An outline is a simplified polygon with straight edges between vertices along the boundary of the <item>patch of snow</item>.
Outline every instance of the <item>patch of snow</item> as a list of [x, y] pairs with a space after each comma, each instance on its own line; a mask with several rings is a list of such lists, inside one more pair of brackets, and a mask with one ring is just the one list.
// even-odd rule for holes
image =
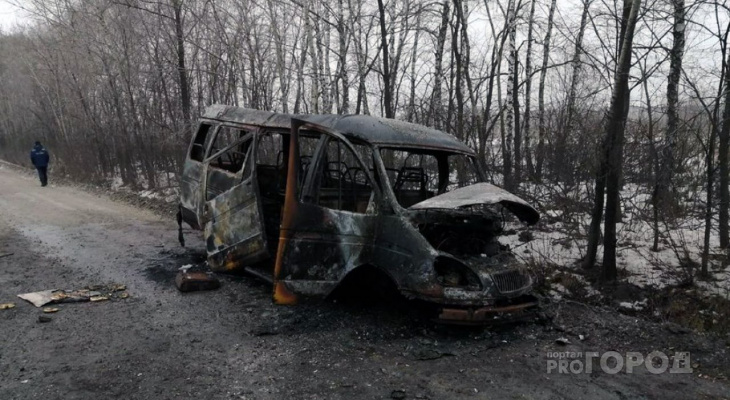
[[[647, 193], [645, 188], [639, 185], [627, 183], [621, 193], [623, 219], [617, 226], [618, 245], [617, 254], [618, 268], [628, 274], [627, 281], [641, 287], [661, 288], [678, 283], [688, 275], [686, 257], [696, 264], [690, 268], [699, 268], [704, 238], [704, 222], [700, 213], [691, 213], [675, 222], [668, 230], [666, 226], [661, 226], [658, 251], [652, 251], [654, 230], [651, 224], [651, 193]], [[519, 241], [519, 231], [525, 228], [521, 223], [506, 223], [505, 230], [513, 230], [515, 234], [501, 236], [499, 241], [511, 248], [516, 257], [529, 265], [538, 266], [556, 265], [568, 269], [577, 269], [585, 254], [587, 231], [590, 224], [590, 214], [569, 212], [567, 206], [565, 210], [558, 208], [548, 210], [543, 213], [543, 221], [560, 221], [552, 223], [541, 222], [537, 228], [532, 228], [533, 240], [526, 242]], [[588, 198], [588, 185], [580, 185], [568, 190], [563, 187], [525, 183], [523, 188], [527, 198], [544, 199], [554, 195], [573, 202]], [[720, 270], [710, 267], [713, 277], [710, 281], [696, 281], [698, 287], [708, 294], [716, 294], [730, 299], [730, 266]], [[725, 250], [719, 248], [719, 232], [715, 228], [711, 233], [710, 254], [722, 254]], [[700, 191], [683, 194], [683, 199], [691, 203], [705, 195]], [[602, 258], [603, 248], [599, 245], [597, 257], [599, 264]]]
[[117, 176], [113, 178], [110, 185], [111, 189], [115, 191], [119, 190], [124, 186], [122, 178], [119, 176]]
[[619, 307], [626, 310], [631, 310], [640, 311], [646, 308], [647, 304], [647, 299], [645, 299], [641, 301], [627, 302], [621, 302], [619, 303]]
[[160, 194], [154, 191], [150, 190], [145, 190], [138, 192], [138, 196], [143, 198], [156, 199], [161, 199], [162, 197]]

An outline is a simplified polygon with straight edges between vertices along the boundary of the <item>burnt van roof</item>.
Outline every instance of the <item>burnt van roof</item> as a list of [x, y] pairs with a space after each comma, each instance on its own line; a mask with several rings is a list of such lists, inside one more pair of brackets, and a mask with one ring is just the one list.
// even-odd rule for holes
[[469, 154], [474, 154], [473, 150], [450, 134], [420, 125], [392, 119], [381, 118], [365, 115], [344, 115], [288, 114], [270, 112], [223, 105], [213, 105], [206, 108], [201, 118], [271, 128], [290, 129], [292, 118], [304, 120], [339, 132], [349, 138], [383, 146], [399, 146], [449, 150]]

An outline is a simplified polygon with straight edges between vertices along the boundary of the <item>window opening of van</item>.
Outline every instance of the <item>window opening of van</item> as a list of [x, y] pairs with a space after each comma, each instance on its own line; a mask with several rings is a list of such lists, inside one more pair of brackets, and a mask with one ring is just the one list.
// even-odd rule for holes
[[384, 148], [379, 151], [384, 163], [389, 184], [399, 204], [406, 208], [432, 197], [466, 186], [482, 181], [473, 157], [464, 154], [445, 151], [436, 151], [420, 149]]
[[248, 133], [246, 130], [224, 126], [220, 128], [210, 153], [213, 158], [209, 162], [210, 167], [219, 169], [233, 173], [238, 173], [242, 169], [252, 140], [247, 140], [222, 152], [221, 151], [234, 143]]
[[190, 154], [190, 159], [196, 161], [202, 162], [204, 160], [206, 148], [210, 142], [212, 135], [209, 135], [212, 126], [210, 124], [202, 123], [199, 127], [194, 139]]
[[[352, 150], [339, 140], [330, 138], [327, 143], [314, 175], [314, 180], [312, 189], [313, 197], [305, 200], [330, 209], [362, 213], [368, 212], [370, 204], [373, 200], [373, 186]], [[361, 145], [354, 145], [364, 162], [372, 166], [372, 156], [366, 156], [370, 149]]]

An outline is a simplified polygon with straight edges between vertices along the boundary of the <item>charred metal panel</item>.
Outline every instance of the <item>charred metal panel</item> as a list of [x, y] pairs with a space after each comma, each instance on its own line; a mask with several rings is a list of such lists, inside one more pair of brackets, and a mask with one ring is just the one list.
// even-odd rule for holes
[[[473, 210], [426, 209], [409, 212], [410, 220], [433, 249], [439, 254], [434, 264], [437, 273], [441, 262], [450, 262], [461, 268], [465, 268], [474, 273], [481, 283], [481, 289], [477, 291], [465, 284], [454, 287], [447, 287], [444, 277], [439, 276], [436, 280], [444, 284], [443, 298], [430, 301], [446, 304], [475, 305], [492, 304], [500, 298], [516, 298], [532, 289], [532, 276], [522, 268], [509, 249], [498, 242], [498, 238], [502, 231], [501, 217], [488, 209]], [[503, 285], [503, 291], [495, 285], [495, 274], [509, 273], [510, 280]]]
[[316, 124], [331, 130], [339, 132], [349, 139], [354, 139], [374, 144], [389, 145], [401, 145], [425, 148], [450, 150], [465, 154], [473, 155], [474, 151], [450, 134], [424, 126], [401, 121], [362, 115], [289, 115], [222, 105], [213, 105], [206, 108], [203, 117], [208, 119], [226, 121], [269, 128], [288, 129], [291, 125], [292, 118]]
[[241, 178], [235, 174], [222, 170], [208, 166], [207, 171], [207, 176], [205, 188], [206, 196], [206, 200], [210, 200], [218, 196], [232, 188], [235, 185], [236, 181], [240, 181]]
[[285, 114], [279, 114], [267, 111], [248, 109], [238, 107], [222, 105], [211, 105], [204, 110], [203, 117], [205, 118], [233, 122], [253, 126], [264, 126], [274, 128], [289, 129], [291, 125], [291, 121], [289, 116]]
[[251, 180], [249, 180], [216, 197], [207, 203], [209, 218], [205, 228], [206, 245], [211, 268], [215, 270], [233, 270], [245, 265], [256, 262], [268, 257], [265, 235], [263, 231], [262, 218]]
[[476, 184], [464, 187], [425, 200], [411, 206], [410, 209], [455, 209], [475, 205], [488, 205], [501, 204], [515, 214], [520, 220], [529, 224], [536, 224], [539, 220], [539, 213], [528, 203], [517, 196], [503, 189], [488, 183], [478, 183]]
[[[377, 220], [377, 216], [330, 209], [310, 204], [299, 204], [297, 213], [291, 227], [289, 240], [283, 261], [281, 278], [286, 282], [295, 281], [311, 281], [332, 282], [334, 285], [319, 285], [324, 290], [329, 290], [350, 271], [356, 267], [372, 263], [374, 236]], [[308, 293], [308, 295], [327, 295], [328, 291], [320, 293]], [[301, 287], [301, 284], [293, 284], [291, 288]]]
[[442, 287], [437, 283], [433, 267], [433, 262], [438, 254], [431, 247], [424, 237], [418, 232], [407, 218], [399, 215], [381, 215], [378, 220], [376, 238], [372, 263], [387, 272], [407, 297], [417, 297], [418, 292], [428, 297], [439, 297], [442, 293]]
[[307, 215], [302, 220], [297, 221], [291, 237], [290, 248], [285, 258], [286, 265], [284, 279], [337, 280], [354, 267], [370, 262], [372, 250], [372, 230], [375, 218], [341, 211], [335, 211], [320, 207], [306, 204], [302, 204], [299, 209]]
[[307, 115], [300, 118], [340, 132], [346, 137], [379, 145], [394, 146], [405, 146], [448, 150], [473, 155], [474, 151], [451, 135], [441, 131], [408, 122], [362, 115]]
[[[299, 202], [298, 186], [301, 167], [299, 129], [304, 127], [308, 130], [325, 134], [340, 141], [352, 152], [352, 145], [338, 133], [323, 127], [299, 120], [294, 120], [291, 131], [286, 196], [275, 273], [277, 283], [275, 289], [275, 300], [279, 302], [294, 303], [298, 289], [307, 292], [302, 294], [324, 296], [329, 292], [314, 292], [318, 290], [331, 290], [348, 272], [361, 265], [371, 264], [375, 230], [378, 216], [371, 214], [332, 209], [307, 202]], [[307, 180], [304, 184], [304, 193], [308, 192], [318, 180], [314, 176], [315, 167], [309, 171]], [[364, 163], [357, 153], [353, 152], [359, 168], [363, 171], [369, 183], [374, 181], [369, 170], [363, 168]], [[323, 166], [324, 151], [321, 145], [314, 161], [314, 166]], [[379, 189], [372, 187], [373, 195], [376, 199], [380, 198]], [[322, 284], [301, 286], [298, 282], [319, 282]]]
[[203, 199], [202, 197], [201, 182], [203, 175], [203, 165], [199, 162], [188, 159], [184, 163], [180, 186], [180, 199], [183, 215], [183, 220], [195, 229], [201, 229], [200, 221], [198, 217], [202, 213]]
[[465, 325], [478, 325], [487, 324], [493, 322], [499, 322], [516, 321], [524, 318], [530, 311], [534, 311], [538, 306], [538, 300], [531, 296], [526, 296], [510, 304], [499, 306], [492, 306], [469, 308], [441, 308], [439, 316], [439, 321], [447, 323]]

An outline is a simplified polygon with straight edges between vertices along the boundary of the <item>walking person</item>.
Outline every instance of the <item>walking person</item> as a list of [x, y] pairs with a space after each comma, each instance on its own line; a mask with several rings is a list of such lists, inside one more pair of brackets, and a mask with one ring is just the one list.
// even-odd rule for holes
[[36, 141], [34, 147], [30, 153], [30, 157], [31, 161], [36, 168], [38, 172], [39, 177], [41, 184], [43, 187], [47, 186], [47, 169], [49, 161], [49, 154], [47, 150], [43, 147], [40, 141]]

